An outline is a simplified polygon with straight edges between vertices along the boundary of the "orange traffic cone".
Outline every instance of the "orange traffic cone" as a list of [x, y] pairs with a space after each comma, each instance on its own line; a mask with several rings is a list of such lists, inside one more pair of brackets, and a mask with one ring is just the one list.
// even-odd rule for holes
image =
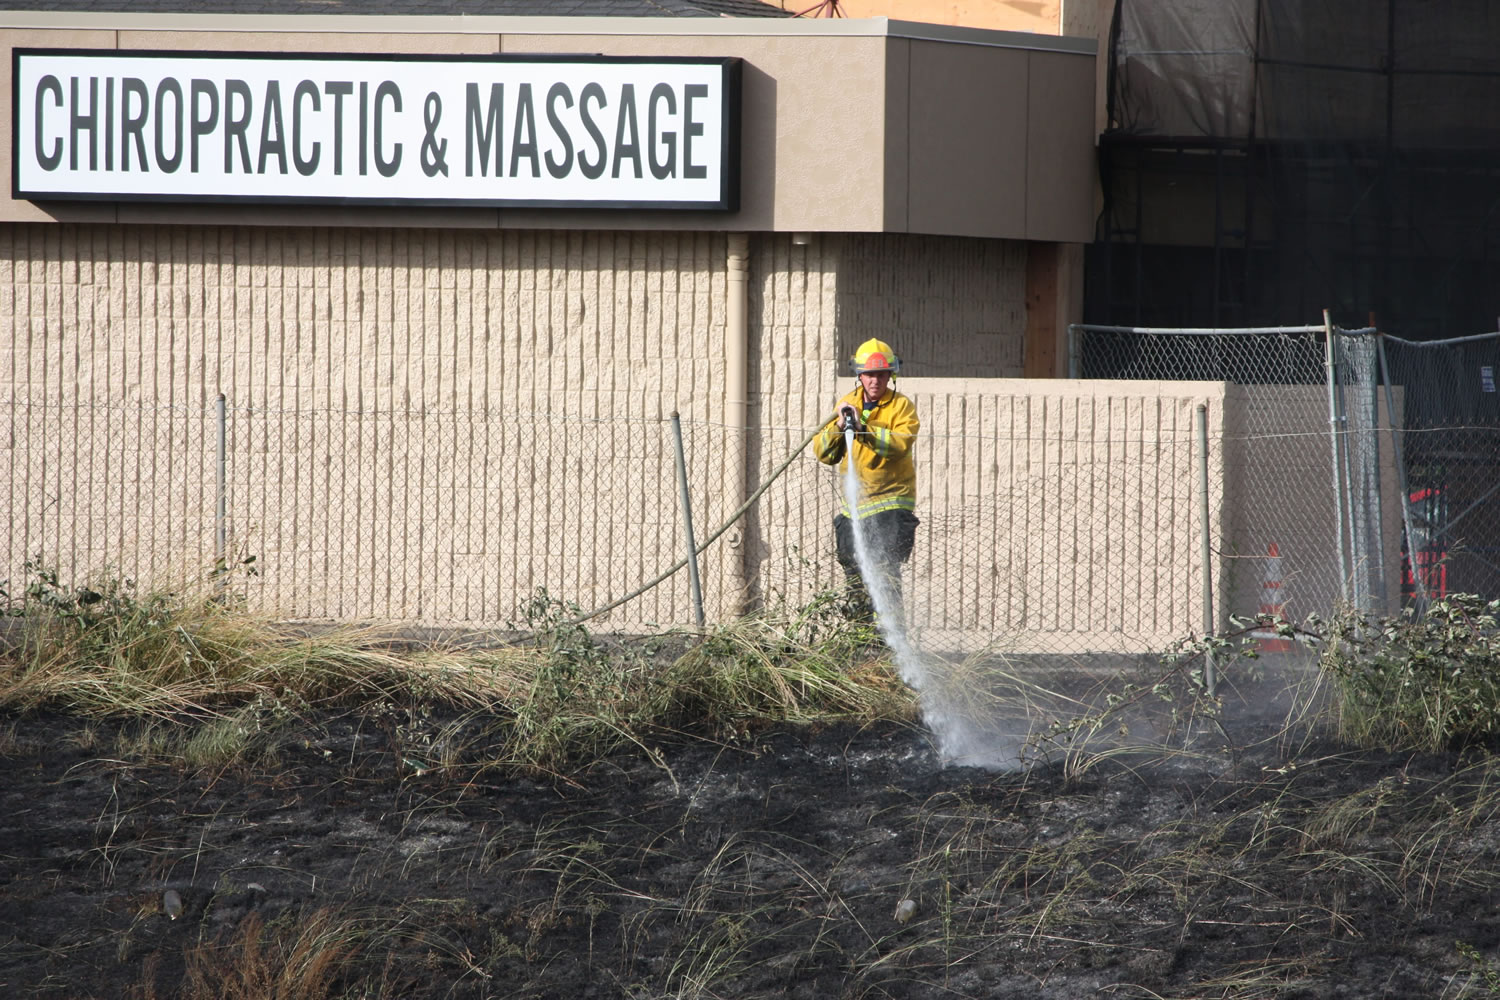
[[[1259, 615], [1281, 619], [1287, 602], [1282, 592], [1283, 580], [1280, 558], [1277, 543], [1270, 543], [1264, 571], [1259, 608]], [[1257, 646], [1261, 652], [1288, 652], [1293, 644], [1290, 639], [1279, 635], [1272, 629], [1259, 629], [1250, 634], [1258, 640]]]

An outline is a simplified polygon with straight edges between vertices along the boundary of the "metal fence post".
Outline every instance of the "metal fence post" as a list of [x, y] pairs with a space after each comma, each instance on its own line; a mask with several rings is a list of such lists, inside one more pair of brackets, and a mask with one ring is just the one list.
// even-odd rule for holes
[[1398, 485], [1406, 544], [1408, 569], [1412, 577], [1420, 609], [1425, 610], [1428, 598], [1415, 547], [1417, 539], [1413, 529], [1413, 521], [1410, 506], [1410, 490], [1400, 430], [1396, 424], [1396, 414], [1389, 370], [1385, 348], [1385, 334], [1377, 334], [1377, 348], [1381, 380], [1384, 386], [1388, 422], [1392, 443], [1393, 457]]
[[[1199, 403], [1195, 411], [1200, 529], [1200, 555], [1202, 575], [1201, 593], [1203, 606], [1205, 638], [1211, 638], [1217, 630], [1213, 604], [1211, 533], [1209, 518], [1207, 404]], [[1207, 693], [1212, 697], [1216, 687], [1216, 665], [1213, 651], [1210, 646], [1206, 651], [1204, 680]]]
[[226, 467], [227, 410], [225, 394], [219, 393], [215, 404], [216, 428], [216, 501], [215, 524], [215, 570], [218, 577], [218, 585], [221, 589], [227, 584], [227, 482]]
[[1334, 356], [1333, 333], [1329, 312], [1325, 309], [1323, 313], [1324, 318], [1325, 354], [1325, 371], [1328, 405], [1332, 483], [1334, 495], [1335, 530], [1339, 572], [1341, 599], [1349, 601], [1349, 574], [1344, 535], [1344, 503], [1342, 471], [1342, 447], [1335, 385], [1336, 381], [1336, 364]]
[[1373, 480], [1373, 536], [1375, 551], [1371, 574], [1372, 588], [1379, 605], [1379, 613], [1384, 615], [1390, 612], [1389, 586], [1386, 577], [1386, 557], [1384, 540], [1383, 483], [1380, 455], [1379, 436], [1379, 379], [1376, 375], [1370, 379], [1368, 410], [1371, 425], [1368, 429], [1367, 459], [1374, 464], [1369, 474]]
[[705, 621], [691, 510], [688, 482], [679, 413], [674, 410], [671, 415], [676, 467], [690, 585], [696, 624], [700, 630], [704, 627]]

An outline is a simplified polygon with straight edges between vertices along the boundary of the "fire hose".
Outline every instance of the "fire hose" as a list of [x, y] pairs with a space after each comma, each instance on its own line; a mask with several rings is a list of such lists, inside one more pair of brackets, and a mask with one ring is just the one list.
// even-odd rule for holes
[[[704, 552], [746, 513], [785, 471], [793, 461], [822, 430], [825, 425], [820, 424], [808, 433], [787, 457], [725, 522], [696, 547], [691, 558], [695, 558]], [[566, 624], [573, 625], [580, 624], [610, 611], [647, 592], [687, 566], [689, 557], [685, 556], [656, 577], [629, 593], [609, 603], [571, 620]]]

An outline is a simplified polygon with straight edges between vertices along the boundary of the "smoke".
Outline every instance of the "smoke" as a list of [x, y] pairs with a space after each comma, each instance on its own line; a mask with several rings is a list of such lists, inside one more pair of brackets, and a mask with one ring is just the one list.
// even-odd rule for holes
[[[965, 709], [962, 693], [945, 673], [951, 668], [945, 660], [922, 653], [911, 641], [898, 595], [873, 555], [864, 520], [850, 516], [856, 562], [875, 611], [877, 628], [892, 655], [901, 679], [918, 694], [923, 721], [934, 736], [943, 763], [1011, 770], [1020, 766], [1024, 740], [997, 720], [986, 720]], [[847, 509], [852, 516], [859, 508], [860, 486], [853, 459], [853, 428], [844, 429], [846, 459], [843, 485]]]

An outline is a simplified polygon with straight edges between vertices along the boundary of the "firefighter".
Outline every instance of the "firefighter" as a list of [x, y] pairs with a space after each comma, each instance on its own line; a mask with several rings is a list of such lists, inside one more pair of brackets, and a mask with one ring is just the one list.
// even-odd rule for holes
[[[912, 401], [892, 386], [901, 363], [887, 342], [872, 338], [859, 345], [850, 363], [859, 384], [838, 402], [834, 416], [814, 441], [818, 459], [825, 464], [838, 465], [841, 475], [847, 470], [846, 462], [852, 460], [858, 481], [857, 505], [850, 511], [848, 496], [834, 521], [837, 556], [846, 576], [851, 614], [863, 620], [873, 620], [875, 608], [869, 595], [872, 588], [889, 596], [888, 612], [894, 617], [893, 626], [900, 629], [901, 589], [901, 566], [911, 555], [917, 525], [915, 472], [912, 450], [920, 423]], [[869, 582], [862, 578], [855, 554], [855, 520], [866, 543], [870, 572], [880, 578]], [[845, 426], [854, 428], [853, 453], [846, 456]]]

